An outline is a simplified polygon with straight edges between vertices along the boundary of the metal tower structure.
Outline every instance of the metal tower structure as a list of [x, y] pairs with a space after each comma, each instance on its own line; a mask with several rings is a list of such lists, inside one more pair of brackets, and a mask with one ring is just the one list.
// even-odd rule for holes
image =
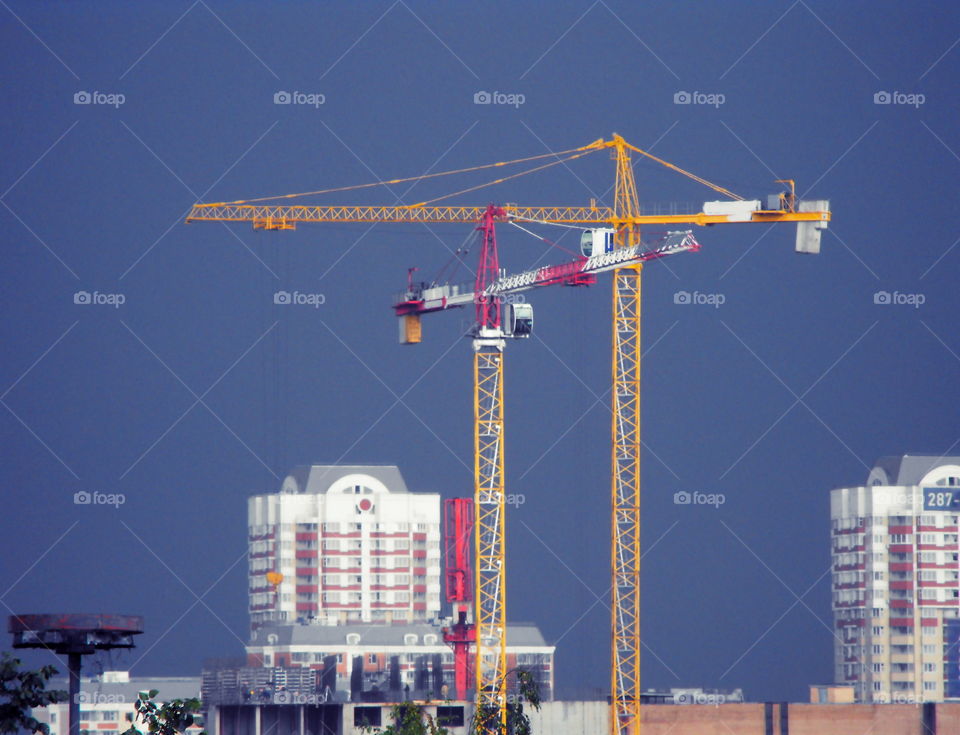
[[[640, 401], [641, 317], [641, 269], [644, 261], [700, 247], [689, 232], [670, 232], [657, 250], [642, 250], [639, 227], [649, 224], [797, 223], [796, 251], [819, 253], [821, 232], [832, 218], [827, 200], [798, 201], [792, 179], [777, 182], [789, 185], [789, 190], [768, 196], [766, 202], [746, 199], [628, 143], [616, 134], [577, 148], [467, 168], [369, 184], [229, 202], [195, 204], [185, 221], [250, 222], [255, 229], [290, 230], [305, 222], [479, 223], [483, 252], [473, 289], [409, 283], [407, 294], [393, 306], [401, 321], [401, 342], [416, 343], [421, 341], [420, 315], [475, 304], [477, 320], [473, 331], [474, 363], [474, 426], [475, 574], [477, 623], [476, 698], [482, 733], [506, 731], [505, 609], [503, 351], [506, 337], [529, 336], [530, 314], [524, 335], [513, 333], [514, 314], [505, 326], [497, 295], [553, 284], [580, 285], [594, 282], [596, 273], [616, 269], [613, 278], [611, 537], [612, 612], [611, 735], [638, 735], [640, 724], [640, 552], [641, 405]], [[549, 168], [601, 150], [609, 150], [616, 166], [614, 207], [584, 206], [436, 206], [435, 202]], [[612, 234], [612, 247], [593, 247], [576, 261], [509, 276], [499, 274], [494, 225], [501, 222], [557, 224], [611, 229], [591, 231]], [[532, 168], [424, 202], [402, 206], [304, 205], [277, 204], [274, 200], [333, 193], [478, 171], [550, 158]], [[700, 212], [644, 215], [640, 210], [630, 153], [641, 155], [716, 191], [728, 201], [705, 202]]]

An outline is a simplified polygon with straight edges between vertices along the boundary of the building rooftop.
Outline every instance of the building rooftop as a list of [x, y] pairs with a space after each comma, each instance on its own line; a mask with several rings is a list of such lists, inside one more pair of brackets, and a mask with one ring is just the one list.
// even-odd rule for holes
[[[158, 690], [157, 701], [166, 702], [175, 699], [186, 699], [200, 696], [201, 680], [200, 676], [192, 677], [125, 677], [126, 672], [106, 672], [100, 677], [81, 677], [81, 697], [87, 704], [110, 703], [134, 703], [141, 691]], [[68, 689], [68, 684], [66, 678], [52, 679], [51, 689]]]
[[282, 484], [281, 492], [293, 494], [325, 494], [338, 482], [352, 475], [372, 478], [390, 493], [407, 493], [408, 489], [398, 467], [394, 465], [329, 465], [314, 464], [310, 465], [300, 465], [293, 468]]
[[933, 470], [946, 465], [952, 465], [960, 467], [960, 456], [920, 455], [906, 455], [886, 456], [877, 460], [867, 479], [867, 485], [912, 486], [919, 485], [925, 476]]
[[[424, 635], [437, 635], [437, 645], [443, 645], [441, 627], [425, 623], [404, 625], [365, 625], [361, 624], [332, 626], [316, 625], [264, 625], [252, 633], [249, 646], [277, 645], [284, 646], [297, 645], [346, 646], [348, 634], [359, 634], [360, 638], [358, 645], [385, 646], [405, 646], [405, 635], [417, 634], [417, 645], [423, 645]], [[514, 623], [507, 626], [507, 644], [513, 646], [549, 647], [538, 627], [532, 623]]]

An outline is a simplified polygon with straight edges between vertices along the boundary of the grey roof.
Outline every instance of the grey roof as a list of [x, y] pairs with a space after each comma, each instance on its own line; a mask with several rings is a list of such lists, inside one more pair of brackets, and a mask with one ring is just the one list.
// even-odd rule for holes
[[913, 486], [919, 484], [924, 476], [937, 467], [950, 464], [960, 465], [960, 457], [956, 456], [922, 455], [904, 455], [900, 456], [886, 456], [878, 459], [867, 480], [868, 486], [877, 481], [880, 485], [903, 486]]
[[[201, 678], [197, 677], [130, 677], [129, 682], [107, 682], [85, 677], [81, 679], [81, 693], [95, 694], [101, 697], [112, 697], [113, 701], [131, 703], [137, 699], [140, 691], [158, 690], [157, 702], [165, 702], [175, 699], [200, 698]], [[49, 688], [68, 689], [67, 679], [53, 679], [54, 685]], [[89, 701], [97, 702], [96, 698]]]
[[352, 474], [366, 474], [382, 482], [393, 493], [407, 493], [408, 489], [398, 467], [394, 465], [327, 465], [313, 464], [296, 466], [290, 472], [287, 478], [295, 481], [298, 493], [323, 494], [335, 482], [342, 477]]
[[[404, 635], [412, 633], [417, 634], [421, 646], [424, 634], [435, 634], [442, 645], [442, 629], [438, 626], [423, 623], [403, 625], [294, 625], [263, 626], [252, 634], [249, 646], [262, 646], [267, 644], [268, 635], [277, 635], [276, 642], [271, 645], [288, 646], [306, 645], [345, 646], [347, 633], [356, 633], [360, 635], [359, 645], [404, 646]], [[514, 623], [507, 626], [507, 645], [543, 647], [548, 645], [538, 627], [532, 623]]]

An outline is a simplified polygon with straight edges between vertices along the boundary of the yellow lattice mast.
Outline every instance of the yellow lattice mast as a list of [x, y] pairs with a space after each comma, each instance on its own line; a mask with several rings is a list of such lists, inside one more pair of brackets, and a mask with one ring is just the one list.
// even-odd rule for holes
[[[611, 499], [611, 569], [612, 577], [611, 632], [611, 695], [610, 728], [613, 735], [640, 733], [640, 684], [641, 664], [640, 609], [641, 389], [641, 287], [642, 263], [614, 270], [612, 314], [612, 410]], [[629, 152], [620, 136], [614, 135], [616, 174], [614, 217], [617, 229], [617, 246], [624, 247], [640, 242], [639, 227], [633, 223], [639, 215], [639, 204]]]
[[505, 501], [503, 448], [504, 443], [503, 388], [503, 350], [495, 347], [480, 347], [474, 354], [475, 476], [474, 507], [475, 511], [476, 587], [476, 651], [475, 656], [476, 706], [476, 728], [479, 733], [493, 733], [506, 732], [507, 705], [506, 624], [504, 529]]
[[495, 221], [502, 211], [492, 205], [487, 207], [477, 228], [481, 235], [480, 261], [474, 283], [475, 321], [472, 333], [474, 356], [474, 440], [475, 584], [476, 647], [475, 652], [475, 732], [485, 734], [507, 733], [506, 600], [505, 529], [503, 360], [506, 338], [501, 300], [487, 294], [487, 289], [500, 275], [495, 228]]

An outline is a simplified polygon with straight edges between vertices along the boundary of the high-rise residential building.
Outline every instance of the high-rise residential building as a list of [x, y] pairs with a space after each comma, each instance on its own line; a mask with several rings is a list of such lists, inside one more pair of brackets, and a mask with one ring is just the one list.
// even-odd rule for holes
[[960, 548], [958, 524], [960, 513], [960, 456], [907, 455], [881, 458], [871, 471], [864, 486], [836, 489], [831, 492], [832, 554], [832, 603], [835, 631], [835, 682], [853, 685], [858, 703], [941, 701], [960, 698]]
[[300, 623], [325, 625], [415, 623], [435, 620], [440, 616], [441, 543], [440, 494], [409, 492], [397, 466], [343, 466], [303, 465], [295, 468], [284, 480], [279, 493], [252, 496], [248, 502], [249, 564], [249, 608], [252, 631], [266, 624]]

